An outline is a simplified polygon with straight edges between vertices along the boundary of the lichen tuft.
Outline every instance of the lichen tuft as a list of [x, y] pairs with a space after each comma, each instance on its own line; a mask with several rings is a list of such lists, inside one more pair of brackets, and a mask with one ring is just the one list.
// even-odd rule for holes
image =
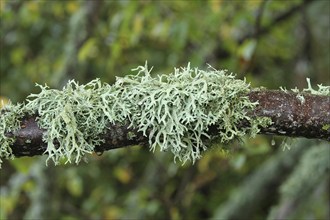
[[0, 109], [0, 167], [1, 169], [2, 160], [1, 158], [13, 159], [14, 157], [11, 150], [10, 145], [14, 143], [14, 138], [9, 137], [4, 134], [6, 134], [18, 130], [20, 126], [20, 119], [24, 116], [24, 112], [22, 109], [22, 104], [18, 104], [14, 105], [10, 103], [8, 103]]
[[[5, 158], [12, 157], [10, 146], [13, 140], [5, 136], [5, 134], [19, 128], [19, 119], [25, 114], [36, 114], [39, 127], [45, 130], [43, 141], [47, 144], [46, 155], [57, 164], [64, 158], [66, 162], [73, 162], [78, 163], [85, 155], [93, 152], [95, 147], [104, 141], [100, 137], [110, 123], [130, 122], [130, 127], [140, 130], [149, 140], [150, 148], [153, 152], [157, 147], [162, 151], [170, 151], [174, 154], [174, 158], [184, 163], [190, 160], [194, 162], [201, 157], [201, 152], [208, 149], [203, 140], [211, 138], [208, 134], [208, 130], [211, 125], [218, 126], [220, 139], [224, 143], [248, 134], [253, 137], [259, 132], [259, 128], [269, 125], [272, 120], [265, 118], [252, 118], [246, 114], [256, 107], [256, 102], [252, 103], [247, 96], [251, 86], [243, 80], [235, 79], [234, 75], [224, 70], [217, 70], [209, 66], [207, 71], [202, 70], [188, 66], [184, 68], [175, 68], [172, 74], [152, 77], [146, 63], [145, 66], [140, 66], [133, 70], [138, 74], [122, 77], [118, 77], [114, 85], [102, 83], [97, 79], [92, 81], [85, 85], [80, 85], [72, 80], [61, 90], [50, 89], [46, 86], [38, 85], [42, 92], [28, 96], [26, 103], [8, 107], [0, 117], [0, 131], [1, 157]], [[243, 128], [239, 125], [242, 120], [246, 121], [252, 126]]]

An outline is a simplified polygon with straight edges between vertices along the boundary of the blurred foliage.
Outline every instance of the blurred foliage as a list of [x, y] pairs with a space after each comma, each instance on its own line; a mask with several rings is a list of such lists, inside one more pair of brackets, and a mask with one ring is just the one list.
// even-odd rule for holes
[[[0, 98], [2, 103], [21, 101], [30, 93], [38, 92], [34, 84], [46, 84], [59, 89], [69, 80], [73, 78], [85, 83], [97, 77], [107, 82], [113, 82], [116, 76], [129, 74], [131, 69], [148, 61], [157, 73], [171, 72], [174, 66], [184, 66], [190, 61], [192, 66], [205, 67], [207, 63], [237, 73], [239, 78], [246, 77], [253, 86], [264, 86], [275, 90], [280, 86], [306, 88], [305, 78], [309, 77], [314, 85], [318, 83], [329, 84], [330, 80], [330, 21], [330, 2], [325, 0], [311, 1], [296, 0], [278, 1], [265, 0], [229, 1], [221, 0], [197, 1], [81, 1], [42, 1], [0, 0]], [[194, 165], [188, 164], [182, 166], [173, 163], [170, 155], [160, 152], [154, 154], [138, 146], [106, 152], [101, 156], [91, 155], [87, 164], [44, 167], [44, 158], [23, 158], [5, 162], [1, 171], [0, 188], [0, 219], [129, 219], [202, 219], [219, 216], [222, 207], [234, 207], [234, 203], [229, 205], [231, 194], [245, 188], [244, 183], [257, 174], [264, 164], [268, 164], [279, 158], [276, 152], [281, 150], [282, 138], [258, 136], [257, 138], [224, 146], [217, 144]], [[299, 163], [301, 157], [296, 158], [289, 168], [277, 173], [276, 181], [267, 185], [271, 190], [257, 190], [253, 184], [249, 185], [265, 199], [248, 201], [258, 206], [246, 216], [244, 211], [238, 210], [246, 219], [265, 219], [273, 206], [290, 208], [289, 214], [300, 218], [329, 219], [329, 178], [316, 183], [314, 187], [304, 194], [305, 198], [296, 200], [293, 206], [285, 206], [288, 198], [280, 200], [280, 187], [294, 169], [298, 170], [302, 163], [305, 167], [308, 160]], [[266, 172], [259, 176], [258, 184], [265, 178]], [[315, 143], [307, 142], [312, 146], [317, 147]], [[300, 5], [297, 10], [291, 10]], [[281, 16], [287, 12], [288, 16]]]

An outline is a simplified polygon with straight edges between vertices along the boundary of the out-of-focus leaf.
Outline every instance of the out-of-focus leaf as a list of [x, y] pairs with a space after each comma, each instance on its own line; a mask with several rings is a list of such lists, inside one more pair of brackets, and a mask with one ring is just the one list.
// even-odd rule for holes
[[7, 97], [1, 96], [0, 97], [0, 110], [2, 108], [10, 102], [10, 101]]
[[106, 207], [105, 208], [104, 218], [107, 219], [119, 219], [122, 213], [122, 209], [120, 207], [113, 205], [112, 206]]
[[98, 49], [96, 39], [94, 38], [90, 38], [92, 39], [87, 40], [79, 51], [78, 56], [78, 60], [82, 62], [87, 60], [88, 58], [92, 58], [96, 57], [98, 53]]
[[16, 65], [21, 65], [23, 62], [25, 57], [26, 51], [23, 47], [18, 47], [20, 48], [17, 48], [10, 53], [12, 62]]
[[131, 175], [131, 171], [127, 168], [118, 167], [114, 170], [114, 174], [119, 181], [125, 184], [126, 184], [131, 181], [132, 176]]
[[80, 218], [73, 216], [69, 215], [65, 215], [60, 219], [63, 220], [77, 220]]
[[29, 157], [21, 157], [23, 158], [13, 159], [15, 160], [10, 160], [10, 164], [20, 173], [27, 174], [30, 170], [34, 163], [38, 162], [37, 161], [35, 158]]
[[254, 53], [256, 48], [257, 42], [255, 39], [250, 39], [252, 40], [247, 40], [243, 42], [241, 46], [240, 46], [238, 50], [238, 54], [245, 62], [249, 62], [251, 59]]
[[68, 3], [67, 1], [66, 8], [67, 9], [69, 13], [73, 13], [77, 11], [79, 8], [79, 2], [75, 1], [69, 1]]
[[0, 218], [2, 219], [6, 219], [6, 216], [13, 211], [16, 205], [16, 199], [7, 195], [3, 195], [2, 191], [1, 193], [0, 196], [1, 201], [0, 202]]
[[68, 191], [74, 196], [77, 197], [81, 195], [83, 190], [83, 183], [81, 178], [75, 171], [71, 169], [69, 173], [68, 171], [68, 178], [66, 182], [66, 186]]
[[246, 155], [242, 154], [240, 154], [234, 157], [230, 160], [231, 165], [236, 169], [239, 170], [243, 167], [246, 162]]

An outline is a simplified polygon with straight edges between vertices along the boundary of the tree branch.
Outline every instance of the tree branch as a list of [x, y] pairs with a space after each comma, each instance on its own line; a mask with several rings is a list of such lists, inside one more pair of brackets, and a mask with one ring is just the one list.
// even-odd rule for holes
[[[320, 96], [308, 94], [303, 94], [303, 100], [298, 98], [296, 93], [277, 91], [264, 90], [262, 91], [253, 91], [248, 94], [249, 99], [253, 102], [259, 101], [258, 105], [249, 115], [253, 117], [262, 117], [264, 116], [272, 118], [273, 124], [265, 128], [261, 129], [260, 134], [283, 135], [293, 137], [303, 137], [330, 141], [330, 96]], [[42, 141], [43, 131], [38, 126], [36, 120], [36, 116], [25, 116], [21, 122], [21, 127], [18, 131], [6, 134], [9, 137], [14, 137], [16, 142], [11, 146], [13, 154], [17, 157], [22, 156], [28, 156], [41, 155], [45, 152], [47, 145]], [[110, 124], [103, 136], [105, 141], [102, 145], [94, 147], [96, 152], [101, 152], [112, 149], [135, 145], [148, 146], [148, 137], [143, 136], [142, 132], [138, 132], [136, 129], [128, 128], [128, 124]], [[218, 128], [214, 126], [209, 128], [209, 135], [215, 135], [218, 133]], [[241, 127], [250, 126], [246, 123], [242, 122]]]

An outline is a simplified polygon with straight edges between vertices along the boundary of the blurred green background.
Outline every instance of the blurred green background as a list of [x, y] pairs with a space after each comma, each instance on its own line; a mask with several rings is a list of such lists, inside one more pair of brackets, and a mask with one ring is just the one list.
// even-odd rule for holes
[[[209, 64], [218, 69], [227, 69], [241, 78], [246, 77], [253, 87], [263, 86], [269, 89], [307, 87], [306, 77], [310, 77], [313, 84], [330, 84], [330, 2], [326, 0], [266, 0], [226, 1], [222, 0], [158, 1], [112, 1], [108, 0], [98, 1], [36, 1], [0, 0], [0, 87], [0, 98], [5, 102], [22, 102], [28, 94], [39, 92], [34, 83], [49, 85], [54, 88], [62, 88], [69, 79], [75, 79], [82, 83], [98, 78], [112, 84], [116, 77], [131, 73], [131, 69], [148, 61], [149, 66], [154, 66], [154, 74], [171, 72], [174, 67], [185, 66], [189, 62], [193, 66], [204, 68]], [[243, 143], [232, 143], [226, 147], [215, 143], [197, 164], [174, 164], [172, 155], [161, 152], [152, 153], [138, 146], [106, 152], [100, 156], [93, 155], [87, 158], [89, 163], [82, 163], [78, 166], [69, 164], [55, 167], [51, 164], [46, 167], [44, 157], [22, 158], [4, 162], [0, 174], [0, 219], [61, 219], [65, 220], [84, 219], [264, 219], [286, 218], [291, 219], [329, 219], [329, 156], [329, 148], [325, 143], [303, 139], [290, 140], [260, 135], [254, 139], [248, 139]], [[291, 150], [281, 150], [289, 146]]]

